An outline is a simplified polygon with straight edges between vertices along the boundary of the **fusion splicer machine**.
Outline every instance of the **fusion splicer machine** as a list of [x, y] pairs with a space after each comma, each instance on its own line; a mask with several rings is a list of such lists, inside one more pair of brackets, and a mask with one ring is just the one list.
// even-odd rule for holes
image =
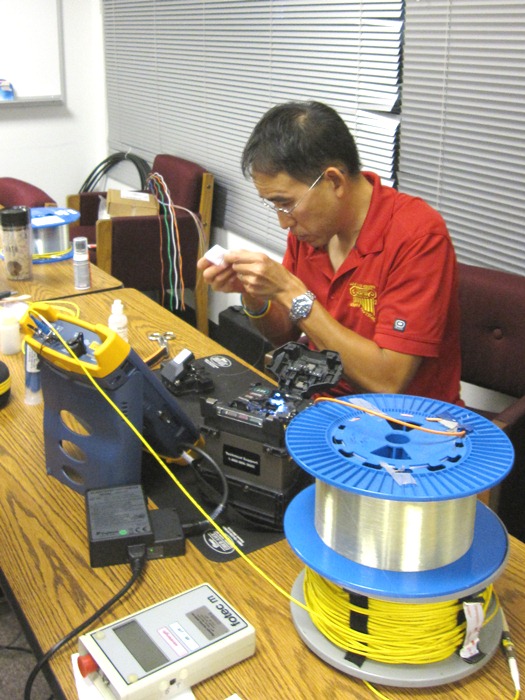
[[[274, 351], [273, 358], [267, 369], [278, 379], [278, 388], [231, 358], [219, 355], [187, 362], [184, 371], [173, 371], [168, 362], [161, 371], [162, 380], [176, 395], [184, 394], [184, 407], [200, 425], [206, 451], [222, 467], [229, 486], [229, 504], [250, 520], [275, 528], [281, 528], [285, 509], [296, 493], [310, 483], [310, 477], [290, 459], [285, 446], [285, 431], [290, 420], [310, 403], [309, 398], [335, 385], [342, 377], [342, 365], [338, 353], [330, 351], [312, 351], [300, 343], [291, 342]], [[193, 415], [188, 389], [191, 385], [200, 393], [199, 415]], [[217, 476], [203, 465], [201, 469], [212, 484], [218, 488]], [[201, 396], [206, 390], [209, 396]]]

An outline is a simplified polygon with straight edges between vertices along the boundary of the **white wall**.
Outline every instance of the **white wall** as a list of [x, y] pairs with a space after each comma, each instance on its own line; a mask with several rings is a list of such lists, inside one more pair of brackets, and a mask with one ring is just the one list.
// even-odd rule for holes
[[[75, 193], [95, 167], [108, 155], [107, 140], [107, 122], [101, 0], [62, 0], [64, 47], [65, 105], [10, 105], [4, 109], [0, 108], [0, 176], [9, 176], [28, 181], [44, 190], [60, 204], [64, 206], [67, 194]], [[230, 305], [239, 303], [239, 295], [210, 294], [210, 319], [218, 323], [218, 314]], [[246, 241], [223, 229], [214, 229], [212, 239], [229, 249], [248, 247]], [[135, 170], [126, 174], [116, 169], [112, 172], [128, 186], [138, 186]], [[34, 61], [38, 61], [41, 47], [34, 47]], [[193, 304], [189, 293], [187, 302]], [[28, 45], [26, 50], [31, 51], [32, 46]]]
[[[61, 205], [65, 204], [66, 195], [78, 191], [83, 182], [97, 164], [107, 156], [107, 130], [101, 0], [62, 0], [62, 17], [63, 21], [65, 100], [63, 105], [0, 105], [0, 176], [9, 176], [28, 181], [44, 190]], [[28, 42], [26, 49], [34, 53], [33, 60], [38, 63], [40, 51], [45, 50], [45, 45], [33, 46]]]

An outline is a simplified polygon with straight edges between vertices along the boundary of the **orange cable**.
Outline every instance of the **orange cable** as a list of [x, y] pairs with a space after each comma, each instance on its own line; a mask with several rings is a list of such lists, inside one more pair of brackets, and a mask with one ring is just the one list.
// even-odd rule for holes
[[[443, 435], [451, 437], [461, 437], [465, 435], [467, 431], [441, 431], [423, 427], [412, 423], [391, 417], [379, 411], [374, 410], [332, 397], [320, 397], [315, 399], [314, 403], [321, 401], [327, 401], [336, 403], [360, 410], [365, 413], [382, 418], [400, 425], [425, 432], [438, 435]], [[426, 420], [436, 420], [435, 418], [431, 417]]]
[[178, 255], [179, 269], [179, 275], [181, 291], [181, 309], [185, 310], [184, 294], [185, 290], [183, 275], [182, 260], [182, 252], [180, 240], [180, 236], [175, 208], [171, 201], [170, 207], [175, 228], [177, 244], [179, 256]]

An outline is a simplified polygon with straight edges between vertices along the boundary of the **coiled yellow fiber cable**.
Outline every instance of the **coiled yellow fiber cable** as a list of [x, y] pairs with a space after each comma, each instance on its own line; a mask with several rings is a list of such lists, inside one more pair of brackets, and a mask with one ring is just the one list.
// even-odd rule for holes
[[[383, 601], [367, 598], [367, 608], [351, 601], [350, 593], [306, 567], [304, 582], [304, 595], [308, 608], [317, 612], [312, 619], [317, 628], [330, 642], [348, 652], [358, 654], [374, 661], [390, 664], [425, 664], [443, 661], [453, 654], [462, 644], [465, 636], [465, 622], [457, 622], [463, 607], [459, 600], [430, 603], [402, 603]], [[493, 588], [491, 584], [478, 595], [482, 598], [486, 624], [496, 611], [487, 619], [487, 611], [493, 595]], [[361, 616], [359, 628], [367, 631], [352, 628], [352, 615]]]
[[66, 255], [71, 251], [71, 247], [64, 250], [56, 251], [49, 253], [38, 253], [33, 255], [33, 260], [53, 260], [62, 257]]

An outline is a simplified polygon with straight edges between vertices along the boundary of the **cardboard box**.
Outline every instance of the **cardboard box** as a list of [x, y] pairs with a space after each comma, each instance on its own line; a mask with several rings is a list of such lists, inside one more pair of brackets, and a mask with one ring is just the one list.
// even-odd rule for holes
[[110, 217], [125, 216], [153, 216], [158, 214], [158, 203], [153, 195], [143, 192], [139, 192], [128, 190], [123, 190], [109, 189], [107, 193], [107, 212]]

